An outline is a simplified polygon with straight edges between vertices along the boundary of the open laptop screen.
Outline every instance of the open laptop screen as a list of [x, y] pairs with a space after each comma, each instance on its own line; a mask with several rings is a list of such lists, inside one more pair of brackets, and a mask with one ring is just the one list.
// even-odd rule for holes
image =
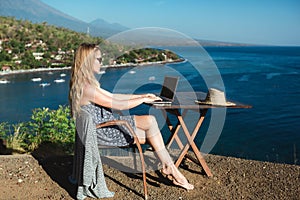
[[165, 76], [161, 91], [160, 96], [165, 98], [168, 99], [173, 100], [175, 95], [174, 93], [175, 93], [178, 82], [179, 77], [167, 76]]

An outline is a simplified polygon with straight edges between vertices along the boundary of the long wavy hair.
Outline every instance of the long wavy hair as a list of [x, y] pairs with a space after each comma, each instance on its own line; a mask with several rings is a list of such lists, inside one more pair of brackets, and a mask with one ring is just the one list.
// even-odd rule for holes
[[95, 52], [100, 51], [101, 53], [99, 46], [96, 45], [96, 44], [92, 44], [84, 43], [80, 45], [76, 51], [73, 64], [71, 71], [70, 85], [69, 92], [69, 101], [71, 110], [71, 114], [73, 118], [77, 118], [76, 117], [80, 110], [80, 101], [82, 97], [83, 93], [83, 89], [86, 84], [88, 84], [93, 87], [99, 87], [100, 85], [98, 81], [95, 77], [93, 68], [96, 56]]

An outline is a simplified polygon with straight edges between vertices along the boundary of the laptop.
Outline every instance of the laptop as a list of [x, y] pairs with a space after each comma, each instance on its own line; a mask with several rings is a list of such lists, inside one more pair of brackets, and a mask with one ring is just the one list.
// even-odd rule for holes
[[178, 84], [179, 77], [173, 76], [165, 76], [164, 79], [164, 81], [159, 95], [158, 95], [162, 100], [160, 101], [156, 101], [148, 103], [150, 104], [156, 105], [161, 104], [171, 104], [173, 101], [175, 96], [175, 92]]

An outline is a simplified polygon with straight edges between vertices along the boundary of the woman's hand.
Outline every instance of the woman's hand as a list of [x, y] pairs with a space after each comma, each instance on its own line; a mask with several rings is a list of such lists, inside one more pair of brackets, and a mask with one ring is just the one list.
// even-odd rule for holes
[[144, 98], [156, 98], [157, 96], [153, 94], [149, 93], [148, 94], [144, 94], [143, 97]]
[[151, 93], [143, 95], [144, 101], [145, 102], [149, 102], [159, 101], [163, 100], [159, 97], [153, 94], [149, 94]]

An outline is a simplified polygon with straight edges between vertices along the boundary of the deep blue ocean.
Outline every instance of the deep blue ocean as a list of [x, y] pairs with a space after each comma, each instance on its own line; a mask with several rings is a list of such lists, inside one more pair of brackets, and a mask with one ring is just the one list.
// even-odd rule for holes
[[[252, 105], [252, 109], [226, 109], [226, 120], [221, 134], [216, 144], [210, 153], [214, 154], [281, 163], [300, 164], [300, 87], [300, 47], [206, 47], [205, 49], [216, 65], [221, 75], [226, 91], [227, 98], [247, 104]], [[68, 105], [69, 71], [56, 71], [51, 74], [47, 72], [41, 72], [6, 76], [10, 84], [0, 84], [1, 97], [0, 102], [0, 122], [16, 123], [29, 120], [33, 109], [40, 107], [48, 107], [52, 109], [57, 109], [59, 105]], [[178, 86], [179, 91], [189, 90], [189, 83], [194, 91], [207, 91], [207, 87], [198, 72], [187, 62], [181, 63], [140, 67], [132, 67], [117, 69], [106, 69], [106, 73], [98, 77], [103, 88], [116, 92], [133, 92], [138, 93], [159, 92], [160, 87], [158, 83], [162, 82], [164, 74], [178, 74], [182, 75], [181, 81]], [[199, 53], [192, 47], [178, 47], [178, 52], [182, 52], [186, 55], [197, 57]], [[140, 114], [144, 112], [149, 113], [160, 114], [143, 105], [129, 112]], [[196, 141], [200, 147], [206, 128], [210, 120], [206, 120]], [[37, 83], [30, 80], [39, 76], [43, 80]], [[54, 79], [62, 78], [66, 81], [62, 83], [55, 83]], [[51, 84], [45, 88], [40, 86], [40, 82], [46, 82]], [[199, 65], [205, 70], [205, 61]], [[158, 120], [162, 120], [161, 116], [157, 116]], [[67, 75], [61, 78], [62, 73]]]

